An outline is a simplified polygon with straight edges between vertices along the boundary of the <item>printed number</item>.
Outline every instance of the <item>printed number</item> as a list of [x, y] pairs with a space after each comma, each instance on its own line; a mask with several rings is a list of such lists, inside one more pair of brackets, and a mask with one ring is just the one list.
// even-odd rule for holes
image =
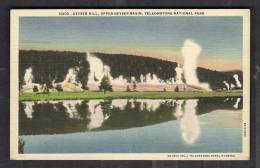
[[59, 12], [59, 15], [69, 15], [69, 12]]

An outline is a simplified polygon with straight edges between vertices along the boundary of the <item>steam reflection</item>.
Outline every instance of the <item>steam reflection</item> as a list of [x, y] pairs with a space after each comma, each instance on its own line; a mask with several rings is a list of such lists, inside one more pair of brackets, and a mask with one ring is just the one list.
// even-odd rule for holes
[[183, 116], [180, 121], [180, 125], [182, 137], [184, 141], [188, 144], [193, 144], [199, 136], [200, 132], [200, 127], [198, 118], [196, 113], [196, 109], [198, 102], [198, 100], [194, 99], [190, 99], [192, 100], [188, 100], [185, 102]]
[[[83, 101], [85, 100], [72, 100], [50, 101], [26, 101], [20, 102], [20, 115], [19, 130], [20, 135], [29, 135], [50, 134], [80, 132], [85, 132], [90, 130], [94, 131], [113, 130], [141, 127], [157, 124], [173, 120], [178, 120], [180, 131], [180, 136], [186, 144], [194, 144], [200, 136], [201, 132], [201, 125], [199, 121], [199, 115], [208, 113], [218, 109], [235, 110], [242, 109], [242, 97], [227, 99], [223, 98], [205, 99], [126, 99], [102, 100], [102, 99]], [[211, 123], [209, 124], [213, 126], [217, 124]]]

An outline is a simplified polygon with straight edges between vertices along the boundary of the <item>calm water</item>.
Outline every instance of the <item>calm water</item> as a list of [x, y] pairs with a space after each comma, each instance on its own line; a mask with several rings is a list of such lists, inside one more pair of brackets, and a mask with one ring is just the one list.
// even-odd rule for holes
[[242, 98], [205, 98], [201, 99], [188, 99], [184, 100], [170, 99], [125, 99], [103, 100], [90, 100], [86, 101], [80, 100], [46, 101], [28, 101], [20, 102], [19, 121], [19, 138], [25, 142], [21, 148], [24, 153], [84, 153], [107, 152], [150, 152], [154, 153], [165, 152], [241, 152], [242, 148], [242, 132], [241, 128], [242, 106]]

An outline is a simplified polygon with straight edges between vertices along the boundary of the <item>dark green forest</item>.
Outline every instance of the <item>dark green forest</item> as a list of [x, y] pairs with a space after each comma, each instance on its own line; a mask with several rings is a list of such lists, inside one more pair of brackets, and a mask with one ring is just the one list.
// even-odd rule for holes
[[[57, 82], [63, 81], [67, 73], [69, 68], [79, 67], [78, 78], [77, 80], [82, 83], [83, 89], [86, 89], [88, 79], [89, 69], [89, 64], [86, 59], [86, 53], [75, 52], [65, 51], [47, 51], [25, 50], [19, 50], [19, 83], [21, 87], [26, 67], [27, 68], [32, 67], [33, 71], [34, 78], [34, 82], [42, 84], [46, 83], [50, 87], [53, 80]], [[122, 74], [129, 82], [132, 76], [136, 77], [137, 82], [140, 81], [140, 75], [143, 74], [144, 76], [148, 73], [155, 74], [162, 80], [165, 81], [176, 76], [175, 69], [178, 63], [162, 60], [141, 56], [122, 54], [120, 54], [92, 53], [96, 56], [102, 60], [105, 64], [109, 66], [111, 70], [111, 74], [114, 78], [118, 77]], [[242, 71], [235, 71], [223, 72], [215, 71], [203, 68], [198, 68], [197, 72], [200, 81], [209, 83], [212, 89], [216, 89], [224, 87], [223, 81], [225, 80], [230, 83], [235, 83], [233, 75], [237, 73], [242, 84]]]
[[102, 60], [104, 64], [110, 66], [111, 70], [111, 75], [114, 77], [118, 77], [122, 75], [130, 81], [131, 76], [134, 76], [139, 83], [140, 79], [140, 75], [143, 74], [144, 76], [148, 73], [155, 74], [161, 79], [165, 81], [170, 78], [175, 77], [175, 70], [174, 70], [177, 65], [177, 63], [161, 60], [147, 57], [131, 55], [123, 54], [114, 54], [96, 53], [92, 53], [96, 56]]
[[89, 64], [86, 60], [86, 53], [73, 52], [67, 51], [46, 51], [26, 50], [19, 50], [19, 79], [20, 85], [22, 84], [24, 75], [27, 68], [32, 67], [33, 70], [34, 80], [35, 83], [46, 84], [50, 87], [53, 80], [57, 82], [63, 81], [67, 73], [69, 68], [79, 67], [78, 78], [77, 80], [82, 83], [83, 89], [86, 87], [89, 70]]
[[239, 70], [233, 71], [227, 71], [225, 72], [215, 71], [203, 68], [198, 68], [197, 71], [198, 77], [200, 81], [201, 82], [205, 82], [209, 83], [212, 89], [214, 90], [219, 88], [223, 88], [224, 86], [223, 81], [228, 81], [226, 82], [235, 84], [235, 81], [233, 77], [234, 74], [238, 74], [241, 85], [243, 82], [243, 75], [242, 71], [237, 71]]
[[[178, 63], [162, 60], [141, 56], [130, 55], [124, 54], [116, 54], [96, 53], [92, 53], [99, 58], [107, 65], [111, 67], [111, 74], [113, 77], [117, 77], [121, 74], [129, 80], [131, 76], [135, 76], [138, 81], [141, 74], [146, 75], [144, 74], [150, 73], [155, 74], [161, 79], [165, 81], [170, 78], [175, 76], [175, 69]], [[235, 71], [223, 72], [215, 71], [203, 68], [197, 68], [197, 72], [200, 82], [208, 82], [212, 89], [223, 88], [224, 86], [223, 81], [225, 80], [229, 82], [235, 83], [233, 75], [237, 73], [242, 84], [242, 71]]]

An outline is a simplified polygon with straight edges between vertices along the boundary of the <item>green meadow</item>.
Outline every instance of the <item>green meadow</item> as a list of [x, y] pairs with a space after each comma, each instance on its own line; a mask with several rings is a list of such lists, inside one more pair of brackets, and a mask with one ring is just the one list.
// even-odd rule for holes
[[142, 91], [138, 92], [139, 91], [125, 92], [105, 92], [107, 93], [101, 92], [88, 91], [84, 91], [82, 92], [52, 92], [48, 94], [40, 93], [20, 93], [19, 98], [19, 100], [23, 101], [28, 100], [34, 101], [41, 100], [65, 100], [63, 99], [69, 100], [84, 99], [82, 100], [95, 99], [108, 99], [129, 98], [139, 98], [158, 99], [177, 98], [184, 99], [191, 98], [212, 97], [235, 97], [242, 96], [242, 91], [230, 92], [218, 92], [214, 91], [208, 92], [204, 91], [198, 92], [199, 91], [193, 92], [162, 92], [156, 91], [146, 92]]

